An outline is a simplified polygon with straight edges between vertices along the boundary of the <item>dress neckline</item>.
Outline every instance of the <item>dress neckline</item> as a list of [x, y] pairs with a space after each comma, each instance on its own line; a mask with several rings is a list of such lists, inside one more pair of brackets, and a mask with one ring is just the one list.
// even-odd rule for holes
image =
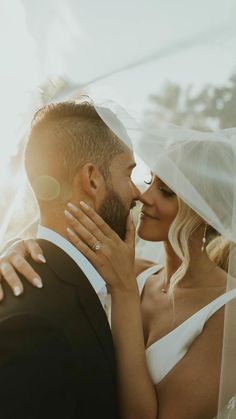
[[[165, 335], [161, 337], [146, 348], [145, 350], [148, 351], [156, 344], [163, 340], [163, 339], [168, 337], [194, 318], [198, 316], [203, 312], [208, 310], [211, 305], [213, 305], [222, 299], [226, 295], [233, 293], [234, 290], [235, 294], [236, 297], [236, 289], [232, 289], [232, 290], [227, 291], [222, 294], [203, 307], [201, 309], [194, 313], [177, 326], [172, 330]], [[164, 266], [156, 265], [149, 268], [147, 269], [150, 270], [155, 267], [155, 268], [159, 267], [160, 269], [154, 271], [152, 274], [153, 275], [157, 274], [163, 267]]]

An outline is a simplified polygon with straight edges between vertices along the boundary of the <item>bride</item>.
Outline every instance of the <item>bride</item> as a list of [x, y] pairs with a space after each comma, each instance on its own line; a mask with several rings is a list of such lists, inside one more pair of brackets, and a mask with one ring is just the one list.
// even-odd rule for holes
[[[138, 275], [136, 284], [134, 268], [134, 229], [130, 220], [127, 226], [127, 234], [125, 244], [94, 211], [82, 202], [80, 210], [71, 205], [69, 207], [74, 219], [67, 218], [73, 229], [69, 229], [70, 240], [90, 260], [106, 281], [112, 298], [112, 329], [118, 365], [118, 373], [122, 418], [211, 418], [216, 414], [219, 388], [224, 314], [224, 304], [236, 297], [236, 290], [225, 293], [227, 274], [209, 259], [205, 247], [207, 228], [206, 222], [180, 199], [159, 177], [153, 174], [150, 186], [141, 197], [142, 205], [137, 233], [141, 238], [151, 241], [163, 241], [165, 250], [165, 266], [154, 265]], [[102, 243], [100, 250], [95, 252], [87, 245], [96, 239]], [[183, 261], [177, 254], [183, 251]], [[81, 225], [88, 229], [84, 234]]]
[[[147, 267], [145, 262], [139, 261], [135, 264], [134, 257], [135, 230], [130, 217], [128, 218], [126, 238], [123, 242], [113, 230], [83, 201], [78, 209], [72, 204], [68, 203], [68, 210], [65, 215], [69, 225], [68, 234], [71, 241], [92, 263], [105, 280], [112, 300], [111, 315], [111, 325], [117, 362], [121, 419], [177, 419], [212, 418], [217, 412], [221, 366], [225, 304], [236, 298], [236, 288], [226, 292], [227, 273], [208, 258], [206, 243], [211, 223], [221, 233], [231, 201], [225, 202], [225, 196], [230, 197], [231, 189], [231, 153], [228, 153], [228, 163], [217, 166], [218, 176], [212, 176], [220, 143], [226, 154], [229, 143], [193, 140], [176, 142], [166, 149], [156, 165], [151, 162], [152, 173], [148, 188], [141, 196], [142, 205], [137, 231], [139, 236], [147, 241], [164, 242], [165, 260], [164, 266], [156, 265]], [[196, 190], [207, 200], [212, 220], [206, 214], [204, 205], [200, 202]], [[177, 173], [173, 173], [173, 161], [184, 176], [178, 178]], [[191, 189], [184, 179], [188, 180], [195, 188]], [[197, 155], [201, 162], [201, 166], [197, 165]], [[215, 214], [222, 214], [219, 222]], [[222, 188], [221, 175], [224, 180], [224, 188]], [[155, 163], [157, 157], [152, 152]], [[91, 246], [98, 242], [101, 246]], [[32, 241], [29, 249], [32, 253]]]
[[[159, 135], [145, 137], [138, 149], [152, 170], [149, 186], [140, 198], [142, 204], [137, 232], [142, 239], [164, 243], [165, 261], [164, 266], [155, 265], [143, 270], [142, 262], [137, 268], [141, 273], [136, 277], [134, 262], [134, 249], [135, 233], [130, 217], [127, 223], [127, 233], [125, 243], [119, 238], [91, 207], [81, 201], [80, 209], [69, 204], [70, 215], [66, 217], [71, 227], [67, 230], [71, 241], [93, 264], [106, 281], [112, 299], [111, 324], [118, 367], [119, 392], [122, 418], [178, 419], [211, 418], [217, 414], [220, 391], [220, 408], [235, 394], [236, 384], [234, 378], [227, 375], [227, 385], [219, 390], [220, 380], [224, 375], [229, 353], [232, 361], [235, 354], [233, 330], [231, 344], [226, 331], [228, 347], [222, 353], [224, 320], [227, 319], [227, 328], [234, 321], [230, 309], [224, 317], [225, 305], [236, 298], [235, 280], [210, 259], [206, 250], [207, 237], [213, 227], [220, 233], [225, 233], [231, 242], [231, 252], [235, 249], [234, 204], [235, 184], [235, 146], [230, 132], [212, 133], [201, 133], [188, 130], [171, 129]], [[224, 418], [235, 414], [234, 399], [230, 399]], [[230, 273], [234, 273], [234, 258], [230, 256]], [[91, 248], [91, 243], [100, 242], [100, 248], [96, 251]], [[219, 259], [215, 251], [214, 258]]]

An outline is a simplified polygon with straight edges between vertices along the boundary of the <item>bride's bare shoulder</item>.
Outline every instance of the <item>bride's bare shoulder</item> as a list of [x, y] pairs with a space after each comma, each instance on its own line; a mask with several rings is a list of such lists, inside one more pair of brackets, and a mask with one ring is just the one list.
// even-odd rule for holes
[[157, 264], [152, 261], [143, 259], [136, 259], [135, 262], [135, 272], [137, 277], [140, 273], [149, 268]]

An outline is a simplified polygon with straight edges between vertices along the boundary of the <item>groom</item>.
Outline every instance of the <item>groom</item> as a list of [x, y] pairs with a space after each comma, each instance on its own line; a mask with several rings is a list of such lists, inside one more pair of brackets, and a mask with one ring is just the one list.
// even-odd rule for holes
[[[64, 213], [68, 200], [77, 206], [81, 200], [93, 206], [109, 225], [124, 239], [126, 219], [130, 209], [139, 195], [139, 191], [129, 178], [135, 164], [132, 152], [103, 122], [92, 105], [86, 102], [82, 103], [65, 102], [46, 106], [38, 111], [34, 118], [25, 152], [25, 166], [27, 175], [40, 209], [40, 224], [38, 228], [38, 240], [48, 263], [39, 265], [30, 260], [31, 267], [44, 279], [44, 287], [40, 292], [25, 284], [25, 293], [17, 299], [9, 292], [8, 297], [0, 306], [0, 418], [49, 419], [53, 418], [74, 419], [114, 419], [119, 417], [117, 403], [115, 366], [111, 333], [105, 310], [106, 292], [105, 282], [89, 262], [67, 239]], [[99, 252], [94, 243], [93, 250]]]

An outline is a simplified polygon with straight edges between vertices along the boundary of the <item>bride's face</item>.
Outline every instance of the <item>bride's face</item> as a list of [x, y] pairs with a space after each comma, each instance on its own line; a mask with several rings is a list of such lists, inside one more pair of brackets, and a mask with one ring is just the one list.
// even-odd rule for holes
[[168, 234], [170, 227], [178, 212], [178, 200], [176, 194], [164, 183], [156, 176], [152, 175], [152, 179], [148, 184], [150, 185], [146, 191], [141, 195], [140, 200], [143, 204], [141, 208], [137, 232], [142, 239], [149, 241], [168, 241]]

